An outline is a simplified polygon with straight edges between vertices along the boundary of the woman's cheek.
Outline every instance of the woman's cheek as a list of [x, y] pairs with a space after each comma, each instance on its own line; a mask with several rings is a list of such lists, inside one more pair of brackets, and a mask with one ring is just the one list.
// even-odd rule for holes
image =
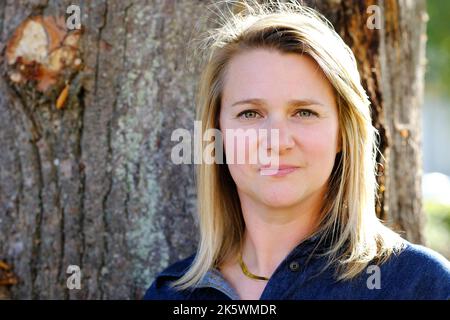
[[231, 140], [229, 135], [228, 139], [224, 136], [225, 152], [228, 166], [230, 173], [238, 188], [244, 190], [251, 190], [251, 184], [254, 182], [257, 165], [252, 163], [257, 152], [257, 141], [252, 137], [244, 139], [242, 136], [234, 139], [234, 144]]
[[256, 130], [249, 130], [253, 132], [246, 132], [239, 130], [232, 130], [225, 134], [224, 140], [225, 152], [228, 165], [229, 164], [235, 164], [243, 166], [254, 166], [258, 164], [258, 141], [256, 133]]
[[334, 130], [327, 129], [329, 130], [324, 129], [304, 137], [305, 138], [303, 142], [305, 156], [309, 165], [313, 165], [321, 168], [322, 170], [329, 169], [331, 170], [333, 165], [336, 154], [336, 135]]

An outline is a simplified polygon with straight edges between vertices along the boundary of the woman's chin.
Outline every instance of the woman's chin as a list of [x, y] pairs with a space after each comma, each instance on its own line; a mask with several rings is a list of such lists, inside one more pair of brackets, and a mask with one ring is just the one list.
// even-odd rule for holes
[[274, 190], [267, 192], [263, 192], [260, 194], [261, 200], [264, 204], [270, 207], [278, 208], [287, 207], [293, 206], [301, 200], [298, 194], [294, 194], [288, 191], [284, 190]]

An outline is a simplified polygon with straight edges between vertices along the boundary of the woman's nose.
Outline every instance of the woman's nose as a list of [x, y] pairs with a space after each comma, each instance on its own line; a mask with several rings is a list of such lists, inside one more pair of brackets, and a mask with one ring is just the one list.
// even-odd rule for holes
[[268, 121], [268, 127], [267, 125], [268, 136], [267, 149], [272, 151], [273, 150], [277, 150], [282, 153], [293, 148], [295, 144], [294, 138], [290, 129], [289, 124], [286, 119], [279, 119], [275, 118]]

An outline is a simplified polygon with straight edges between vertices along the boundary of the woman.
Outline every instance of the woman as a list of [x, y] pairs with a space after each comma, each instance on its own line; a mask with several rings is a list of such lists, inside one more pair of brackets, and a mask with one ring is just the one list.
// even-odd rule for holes
[[[380, 222], [375, 215], [375, 173], [376, 129], [372, 126], [369, 102], [361, 83], [353, 54], [325, 19], [313, 10], [296, 4], [281, 4], [277, 2], [268, 6], [244, 4], [246, 10], [230, 17], [206, 39], [210, 54], [200, 82], [197, 116], [202, 122], [203, 131], [213, 128], [222, 130], [275, 130], [279, 137], [264, 145], [258, 137], [255, 144], [231, 145], [224, 134], [225, 164], [202, 164], [198, 166], [197, 177], [200, 239], [197, 253], [170, 266], [159, 274], [146, 293], [145, 299], [444, 299], [450, 298], [450, 268], [447, 260], [432, 250], [407, 242]], [[262, 148], [277, 159], [276, 168], [247, 161]], [[231, 154], [245, 155], [245, 162], [236, 164]]]

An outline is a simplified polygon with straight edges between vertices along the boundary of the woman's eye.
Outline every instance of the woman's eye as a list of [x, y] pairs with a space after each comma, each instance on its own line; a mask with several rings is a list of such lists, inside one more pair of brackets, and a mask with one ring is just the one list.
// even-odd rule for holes
[[313, 116], [317, 116], [317, 113], [314, 112], [310, 110], [298, 110], [297, 114], [301, 117], [304, 118], [308, 118]]
[[259, 114], [255, 111], [251, 110], [247, 110], [238, 114], [238, 118], [249, 119], [254, 119], [259, 117]]

